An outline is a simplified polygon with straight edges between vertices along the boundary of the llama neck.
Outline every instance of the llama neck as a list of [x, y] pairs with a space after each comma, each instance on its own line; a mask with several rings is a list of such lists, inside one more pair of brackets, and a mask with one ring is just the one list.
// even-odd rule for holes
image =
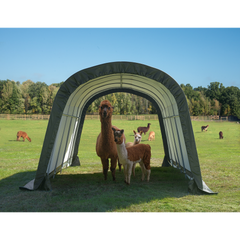
[[104, 119], [100, 119], [102, 120], [101, 123], [101, 132], [104, 139], [113, 139], [113, 134], [112, 129], [111, 118], [108, 118]]
[[128, 157], [128, 155], [124, 140], [123, 141], [121, 144], [115, 144], [117, 145], [117, 149], [119, 160], [121, 164], [125, 164]]

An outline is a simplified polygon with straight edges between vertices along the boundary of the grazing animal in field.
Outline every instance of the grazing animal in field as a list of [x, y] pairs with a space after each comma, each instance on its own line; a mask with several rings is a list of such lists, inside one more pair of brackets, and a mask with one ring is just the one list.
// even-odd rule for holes
[[207, 130], [209, 126], [208, 124], [207, 126], [203, 126], [201, 127], [201, 131], [204, 131], [202, 130], [206, 131], [207, 131]]
[[[118, 157], [116, 145], [114, 142], [114, 137], [112, 129], [112, 127], [118, 130], [120, 129], [116, 128], [118, 127], [112, 126], [111, 120], [112, 118], [113, 108], [111, 104], [108, 100], [103, 100], [105, 101], [102, 101], [99, 107], [99, 112], [101, 124], [101, 131], [97, 138], [96, 147], [96, 152], [97, 154], [101, 159], [102, 164], [103, 168], [104, 179], [107, 180], [107, 174], [109, 167], [109, 159], [111, 159], [111, 165], [110, 169], [112, 173], [112, 177], [115, 182], [115, 171], [118, 159]], [[121, 170], [121, 166], [119, 162], [119, 170]]]
[[[140, 143], [142, 138], [142, 132], [143, 134], [142, 130], [140, 133], [136, 133], [135, 129], [134, 131], [133, 129], [134, 135], [134, 142], [129, 142], [125, 144], [126, 147], [130, 147], [132, 146]], [[135, 176], [135, 167], [136, 163], [134, 163], [132, 169], [133, 176]]]
[[125, 143], [124, 137], [123, 136], [124, 130], [117, 130], [113, 127], [112, 129], [114, 133], [114, 140], [116, 144], [117, 148], [118, 155], [120, 163], [123, 165], [125, 178], [125, 183], [129, 185], [131, 177], [132, 169], [134, 163], [139, 163], [141, 167], [142, 171], [142, 181], [143, 181], [145, 177], [145, 172], [147, 175], [147, 181], [149, 181], [150, 177], [151, 169], [150, 165], [151, 153], [151, 149], [150, 145], [146, 144], [137, 144], [133, 146], [126, 148]]
[[17, 134], [17, 141], [19, 141], [22, 136], [24, 142], [25, 140], [26, 138], [30, 143], [31, 141], [31, 137], [30, 139], [26, 132], [20, 131], [18, 131]]
[[156, 140], [155, 139], [155, 132], [153, 131], [152, 130], [149, 134], [148, 141]]
[[150, 124], [149, 122], [147, 127], [138, 127], [137, 130], [138, 132], [142, 132], [140, 131], [144, 132], [144, 135], [146, 135], [146, 131], [147, 133], [150, 127], [151, 123]]
[[221, 130], [219, 133], [219, 139], [223, 139], [223, 132]]

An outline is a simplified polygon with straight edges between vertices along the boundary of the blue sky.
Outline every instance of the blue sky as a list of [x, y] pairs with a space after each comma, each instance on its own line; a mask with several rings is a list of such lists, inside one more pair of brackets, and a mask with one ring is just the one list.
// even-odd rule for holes
[[236, 86], [240, 88], [240, 28], [0, 28], [0, 80], [4, 80], [8, 79], [21, 82], [28, 80], [44, 82], [49, 85], [53, 83], [59, 83], [66, 80], [73, 74], [83, 69], [104, 63], [118, 61], [127, 61], [141, 63], [161, 70], [165, 72], [175, 79], [180, 84], [185, 84], [189, 83], [194, 87], [202, 86], [206, 87], [212, 82], [219, 82], [226, 86]]

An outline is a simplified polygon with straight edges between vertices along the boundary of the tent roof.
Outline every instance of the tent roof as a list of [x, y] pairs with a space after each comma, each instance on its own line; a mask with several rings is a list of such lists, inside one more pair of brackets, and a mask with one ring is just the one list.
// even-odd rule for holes
[[146, 98], [152, 102], [158, 111], [159, 121], [162, 133], [165, 155], [165, 161], [167, 161], [173, 166], [177, 167], [183, 171], [199, 189], [205, 192], [213, 193], [202, 180], [199, 162], [187, 102], [184, 94], [181, 88], [174, 79], [162, 71], [145, 65], [129, 62], [114, 62], [100, 65], [77, 72], [64, 82], [58, 92], [55, 98], [43, 146], [34, 184], [34, 189], [43, 188], [49, 188], [49, 176], [58, 172], [64, 167], [71, 165], [73, 160], [77, 157], [79, 143], [86, 111], [89, 105], [97, 98], [106, 94], [116, 92], [127, 92], [142, 96]]

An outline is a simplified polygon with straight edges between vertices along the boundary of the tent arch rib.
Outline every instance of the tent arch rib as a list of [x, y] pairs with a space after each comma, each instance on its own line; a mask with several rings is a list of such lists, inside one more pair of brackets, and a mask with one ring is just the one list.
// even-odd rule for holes
[[146, 98], [152, 102], [157, 110], [163, 141], [165, 156], [164, 161], [169, 162], [172, 166], [180, 168], [191, 180], [191, 189], [196, 188], [202, 192], [213, 193], [202, 180], [199, 162], [189, 113], [186, 98], [180, 86], [167, 74], [157, 69], [142, 64], [127, 62], [114, 62], [100, 65], [79, 71], [66, 80], [60, 88], [55, 98], [46, 133], [35, 179], [24, 187], [30, 190], [43, 189], [47, 190], [51, 188], [49, 178], [59, 172], [62, 168], [70, 166], [77, 157], [79, 144], [84, 120], [87, 108], [93, 101], [99, 97], [110, 93], [119, 92], [129, 92]]

